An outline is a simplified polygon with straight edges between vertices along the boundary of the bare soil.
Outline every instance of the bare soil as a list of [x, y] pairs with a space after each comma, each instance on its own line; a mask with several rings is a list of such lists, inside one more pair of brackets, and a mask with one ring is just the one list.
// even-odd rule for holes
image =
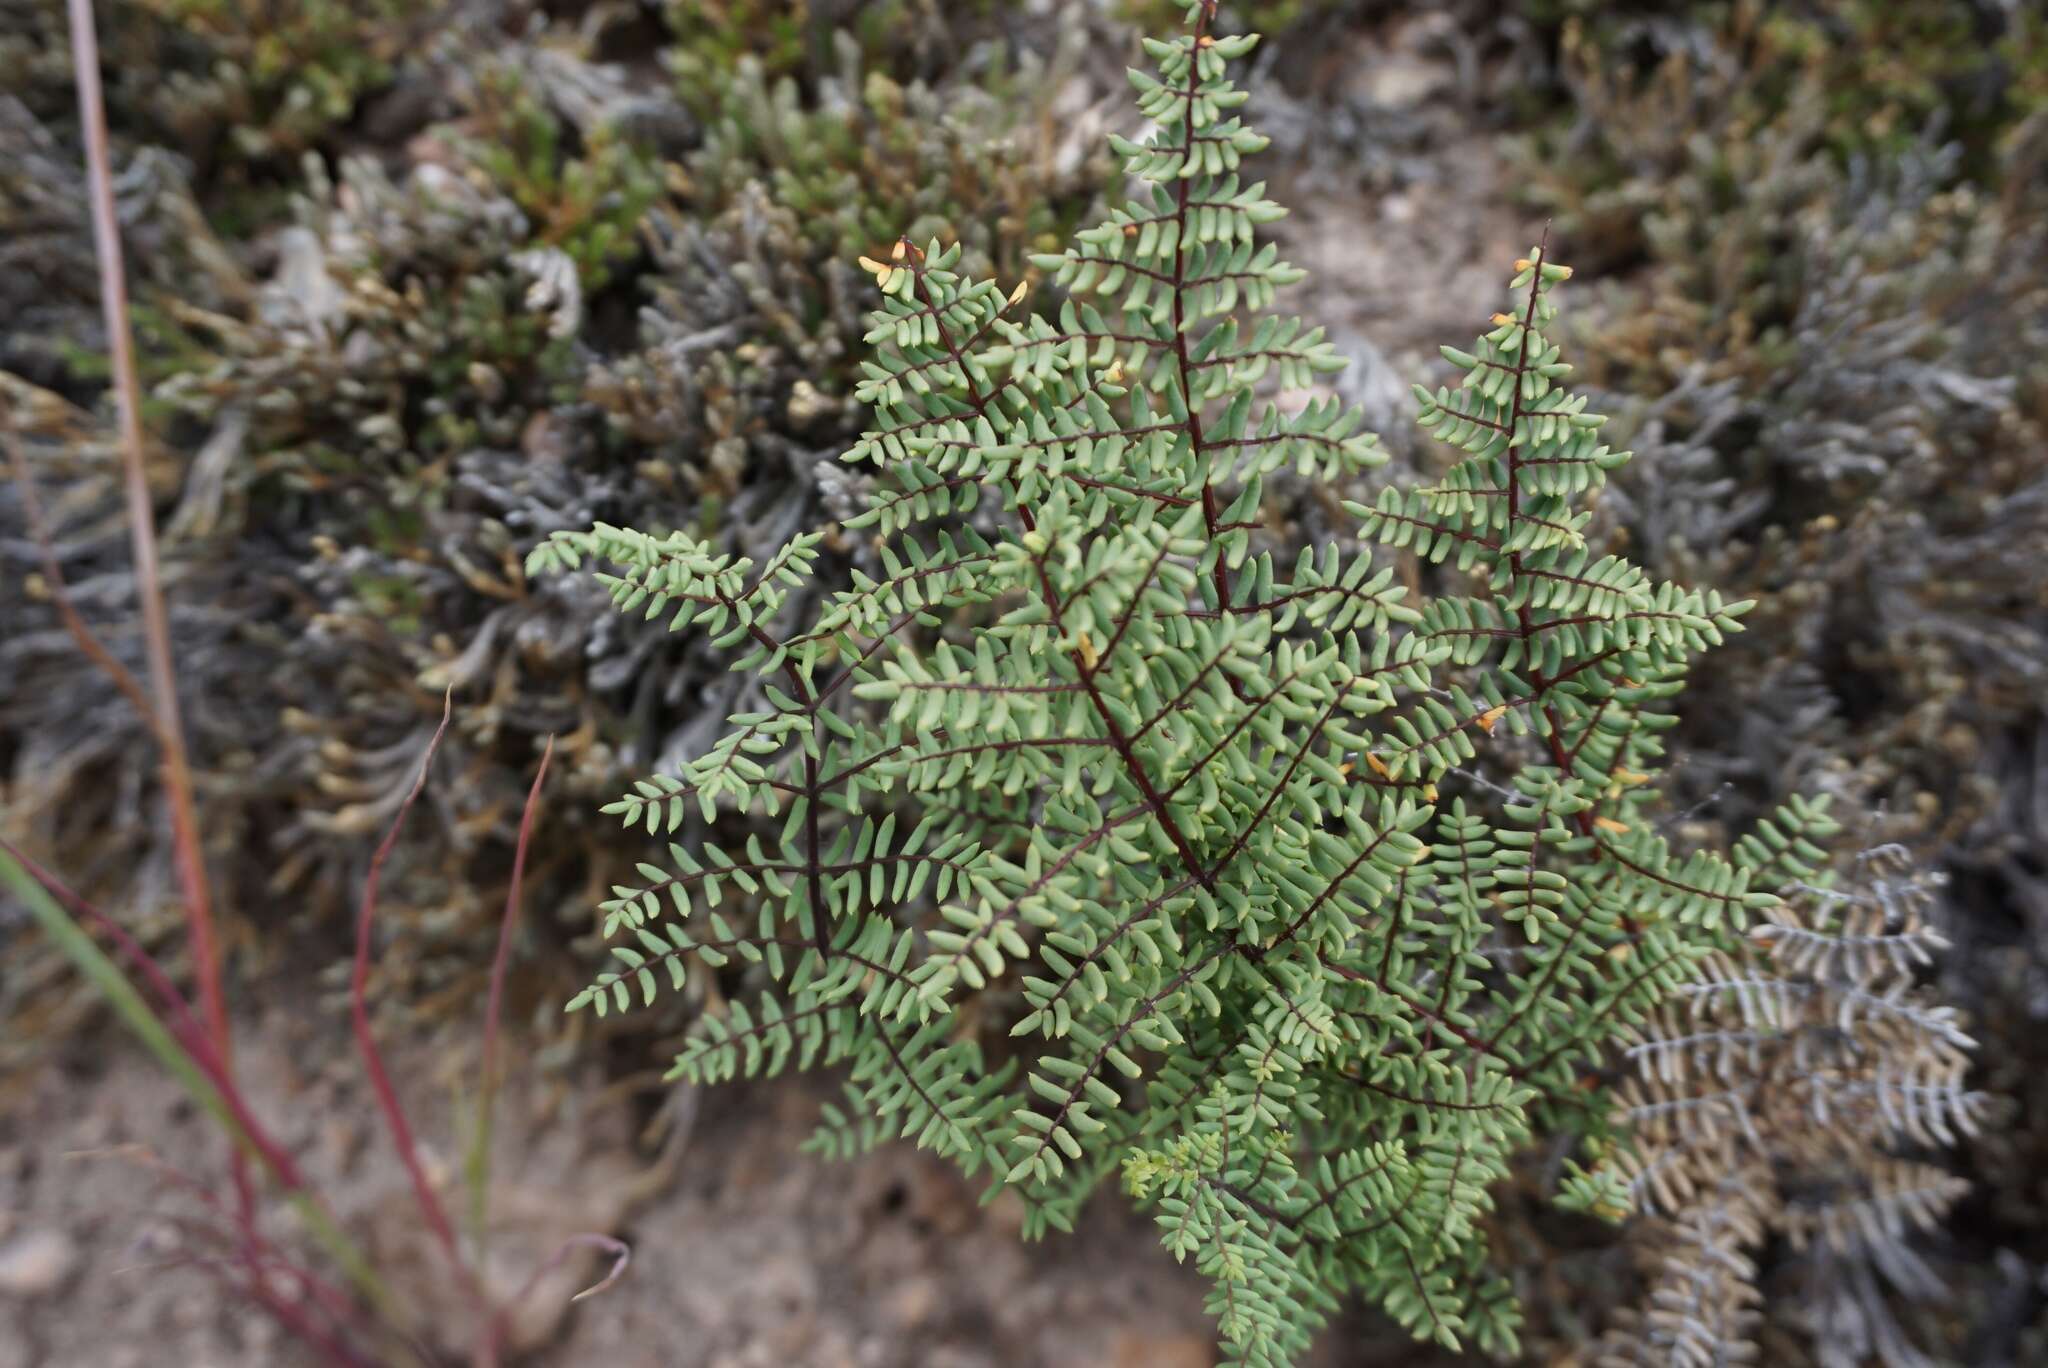
[[[802, 1080], [718, 1089], [655, 1112], [666, 1133], [644, 1137], [647, 1103], [589, 1071], [543, 1084], [514, 1077], [502, 1098], [492, 1198], [492, 1282], [509, 1294], [571, 1236], [584, 1230], [619, 1235], [634, 1249], [628, 1273], [615, 1287], [570, 1309], [568, 1297], [603, 1274], [596, 1257], [574, 1257], [521, 1301], [514, 1332], [531, 1364], [606, 1364], [613, 1368], [749, 1368], [799, 1364], [852, 1368], [916, 1363], [961, 1368], [1062, 1364], [1201, 1365], [1213, 1361], [1200, 1277], [1171, 1263], [1145, 1221], [1111, 1197], [1093, 1205], [1075, 1236], [1026, 1246], [1013, 1203], [980, 1206], [978, 1188], [910, 1145], [889, 1145], [860, 1163], [834, 1164], [799, 1153], [825, 1085]], [[0, 1245], [62, 1243], [48, 1286], [0, 1300], [0, 1368], [249, 1368], [305, 1362], [263, 1312], [225, 1298], [203, 1267], [210, 1201], [229, 1201], [222, 1147], [213, 1128], [168, 1078], [113, 1035], [46, 1069], [0, 1123]], [[346, 1026], [279, 1006], [240, 1031], [238, 1067], [256, 1106], [317, 1179], [343, 1225], [372, 1255], [427, 1342], [454, 1350], [462, 1341], [461, 1297], [427, 1235], [353, 1057], [333, 1054]], [[450, 1121], [447, 1055], [418, 1040], [392, 1050], [393, 1074], [407, 1080], [426, 1155], [451, 1211], [463, 1209]], [[293, 1228], [291, 1213], [273, 1207], [264, 1218], [273, 1236]], [[173, 1174], [190, 1175], [202, 1190], [185, 1192]]]

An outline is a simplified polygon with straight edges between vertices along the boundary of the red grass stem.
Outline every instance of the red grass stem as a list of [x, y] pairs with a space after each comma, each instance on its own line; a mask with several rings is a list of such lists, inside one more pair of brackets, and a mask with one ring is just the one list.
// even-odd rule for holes
[[[69, 0], [70, 37], [86, 156], [88, 188], [103, 309], [117, 409], [138, 606], [143, 620], [148, 674], [154, 706], [147, 714], [156, 730], [173, 833], [174, 857], [201, 1006], [224, 1081], [232, 1074], [232, 1052], [212, 908], [181, 721], [155, 535], [154, 508], [147, 481], [141, 417], [141, 388], [135, 360], [120, 238], [111, 181], [110, 156], [92, 0]], [[254, 1196], [240, 1148], [231, 1157], [234, 1181], [245, 1215], [253, 1210]]]
[[424, 786], [429, 768], [449, 722], [453, 696], [445, 694], [443, 716], [429, 743], [414, 782], [385, 837], [372, 858], [360, 903], [350, 994], [354, 1038], [378, 1104], [413, 1187], [417, 1206], [457, 1272], [466, 1273], [449, 1220], [423, 1169], [409, 1123], [373, 1037], [368, 1016], [367, 995], [372, 927], [381, 873], [411, 809]]
[[524, 806], [516, 844], [509, 888], [490, 976], [481, 1053], [483, 1098], [480, 1131], [487, 1133], [490, 1104], [496, 1082], [495, 1063], [504, 982], [508, 968], [510, 948], [518, 914], [523, 876], [543, 784], [549, 767], [554, 740], [550, 735]]
[[206, 876], [200, 854], [189, 767], [182, 731], [154, 527], [154, 509], [145, 471], [139, 383], [132, 341], [123, 260], [111, 183], [110, 160], [91, 0], [69, 0], [72, 43], [87, 156], [88, 182], [104, 313], [118, 412], [138, 604], [143, 619], [155, 723], [163, 742], [163, 760], [203, 1009], [224, 1060], [229, 1055], [229, 1039]]

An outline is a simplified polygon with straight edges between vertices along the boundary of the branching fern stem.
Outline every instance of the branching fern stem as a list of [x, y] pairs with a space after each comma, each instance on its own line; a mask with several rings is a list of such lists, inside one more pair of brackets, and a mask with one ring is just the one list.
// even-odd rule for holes
[[[1532, 272], [1522, 324], [1525, 335], [1534, 328], [1543, 285], [1542, 267], [1548, 248], [1548, 225], [1533, 257], [1537, 269]], [[1552, 705], [1546, 699], [1542, 709], [1547, 726], [1547, 744], [1560, 772], [1568, 771], [1571, 763], [1564, 746], [1563, 725]], [[1524, 418], [1522, 406], [1529, 351], [1526, 346], [1518, 351], [1514, 368], [1513, 405], [1505, 430], [1511, 435], [1518, 431]], [[1521, 453], [1512, 445], [1508, 448], [1506, 493], [1510, 532], [1520, 516], [1520, 489]], [[1524, 605], [1516, 608], [1518, 633], [1525, 645], [1537, 629]], [[1508, 560], [1514, 577], [1519, 579], [1524, 573], [1521, 551], [1512, 552]], [[1591, 809], [1577, 814], [1577, 822], [1582, 832], [1590, 835], [1594, 818]], [[1532, 676], [1536, 693], [1542, 697], [1547, 687], [1540, 670]], [[1597, 718], [1587, 724], [1588, 736]]]
[[[1095, 664], [1076, 654], [1074, 664], [1079, 680], [1104, 727], [1108, 741], [1176, 849], [1190, 875], [1207, 886], [1214, 883], [1175, 822], [1114, 716], [1110, 713], [1095, 683]], [[940, 342], [951, 360], [962, 369], [975, 414], [986, 411], [988, 399], [967, 369], [964, 355], [954, 342], [941, 311], [931, 297], [925, 282], [924, 253], [904, 239], [899, 245], [909, 260], [919, 297], [935, 319]], [[1041, 555], [1034, 557], [1039, 592], [1056, 625], [1060, 617], [1059, 599]], [[1016, 507], [1026, 533], [1035, 533], [1038, 525], [1030, 507], [1018, 497]], [[1188, 426], [1199, 458], [1200, 448], [1200, 418], [1191, 412]], [[1110, 640], [1109, 651], [1113, 651], [1130, 619], [1125, 617]], [[1177, 267], [1175, 285], [1177, 336], [1180, 283]], [[1205, 518], [1210, 497], [1204, 489]]]
[[[1175, 192], [1176, 242], [1172, 280], [1173, 338], [1180, 391], [1188, 405], [1187, 431], [1195, 462], [1205, 473], [1201, 494], [1202, 516], [1212, 544], [1219, 534], [1221, 518], [1213, 480], [1208, 478], [1201, 413], [1192, 397], [1191, 370], [1186, 337], [1185, 296], [1188, 250], [1188, 216], [1191, 178], [1179, 177]], [[1193, 137], [1193, 105], [1199, 90], [1197, 65], [1190, 61], [1183, 90], [1182, 125], [1185, 140]], [[1216, 557], [1212, 572], [1216, 610], [1225, 612], [1231, 604], [1229, 572], [1223, 556]], [[1215, 12], [1214, 0], [1204, 0], [1192, 28], [1196, 47], [1213, 42], [1207, 33]]]

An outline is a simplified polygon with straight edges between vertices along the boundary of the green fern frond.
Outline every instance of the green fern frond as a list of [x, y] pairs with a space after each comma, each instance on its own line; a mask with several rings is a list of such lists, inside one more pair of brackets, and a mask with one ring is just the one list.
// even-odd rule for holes
[[[1131, 76], [1150, 135], [1115, 142], [1134, 192], [1107, 220], [1036, 263], [1065, 295], [1045, 314], [1021, 312], [1028, 290], [961, 275], [958, 248], [900, 240], [863, 262], [880, 292], [858, 393], [874, 418], [844, 459], [865, 474], [865, 506], [839, 537], [801, 536], [763, 566], [719, 556], [682, 534], [560, 533], [533, 553], [535, 571], [606, 560], [616, 604], [706, 634], [761, 680], [759, 698], [702, 757], [638, 785], [610, 810], [658, 835], [681, 836], [695, 814], [716, 836], [678, 843], [603, 906], [612, 959], [572, 1006], [621, 1011], [718, 970], [741, 991], [694, 1027], [676, 1075], [704, 1081], [839, 1064], [849, 1080], [813, 1145], [843, 1157], [901, 1135], [1022, 1193], [1028, 1234], [1068, 1229], [1087, 1194], [1113, 1174], [1158, 1216], [1164, 1244], [1215, 1280], [1211, 1309], [1228, 1352], [1244, 1364], [1291, 1362], [1347, 1294], [1369, 1296], [1422, 1339], [1511, 1354], [1519, 1317], [1486, 1247], [1491, 1191], [1539, 1128], [1597, 1125], [1581, 1081], [1818, 859], [1824, 812], [1798, 803], [1725, 855], [1678, 849], [1660, 824], [1661, 737], [1692, 660], [1737, 629], [1746, 604], [1663, 582], [1588, 542], [1590, 499], [1627, 455], [1606, 447], [1555, 341], [1555, 299], [1571, 273], [1537, 249], [1513, 269], [1508, 304], [1469, 351], [1445, 349], [1460, 383], [1418, 391], [1421, 428], [1459, 456], [1437, 483], [1346, 503], [1378, 550], [1272, 546], [1267, 477], [1283, 470], [1354, 487], [1384, 459], [1357, 412], [1328, 399], [1282, 401], [1341, 364], [1319, 329], [1262, 311], [1299, 276], [1258, 234], [1282, 212], [1241, 167], [1262, 145], [1227, 70], [1256, 40], [1209, 34], [1210, 5], [1189, 4], [1189, 32], [1147, 45], [1154, 68]], [[1416, 601], [1399, 564], [1405, 555], [1454, 565], [1463, 591]], [[1622, 1195], [1596, 1168], [1566, 1182], [1564, 1201], [1604, 1212]], [[851, 555], [850, 583], [822, 584], [834, 559]]]

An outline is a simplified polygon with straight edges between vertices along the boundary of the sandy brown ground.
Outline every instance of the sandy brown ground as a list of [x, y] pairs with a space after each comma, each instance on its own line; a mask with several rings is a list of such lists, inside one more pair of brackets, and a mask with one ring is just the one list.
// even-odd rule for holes
[[[612, 1290], [566, 1311], [568, 1294], [594, 1277], [589, 1262], [545, 1280], [522, 1307], [520, 1335], [543, 1348], [530, 1362], [631, 1368], [868, 1365], [1202, 1364], [1211, 1361], [1199, 1278], [1174, 1267], [1143, 1221], [1112, 1200], [1097, 1203], [1076, 1237], [1028, 1247], [1016, 1239], [1016, 1208], [978, 1205], [978, 1189], [910, 1146], [889, 1146], [861, 1164], [837, 1165], [799, 1154], [821, 1089], [805, 1081], [727, 1088], [695, 1098], [695, 1118], [647, 1147], [635, 1143], [648, 1107], [589, 1073], [541, 1087], [515, 1078], [503, 1097], [494, 1196], [495, 1282], [515, 1287], [569, 1235], [591, 1229], [619, 1234], [635, 1251], [627, 1276]], [[201, 1176], [224, 1199], [220, 1147], [204, 1117], [145, 1059], [119, 1046], [99, 1059], [82, 1053], [48, 1069], [0, 1128], [0, 1241], [42, 1252], [50, 1283], [32, 1295], [0, 1300], [0, 1368], [131, 1368], [175, 1364], [223, 1368], [304, 1362], [265, 1316], [221, 1299], [209, 1274], [180, 1263], [203, 1248], [191, 1231], [207, 1218], [204, 1202], [175, 1188], [168, 1171]], [[415, 1218], [409, 1192], [352, 1058], [327, 1058], [344, 1025], [278, 1008], [241, 1030], [239, 1068], [258, 1107], [321, 1183], [343, 1225], [368, 1249], [402, 1299], [446, 1317], [463, 1303]], [[432, 1052], [415, 1043], [392, 1052], [393, 1072], [408, 1079], [431, 1169], [446, 1176], [451, 1155], [448, 1107], [434, 1105], [435, 1083], [452, 1083]], [[290, 1214], [271, 1207], [268, 1229], [290, 1230]]]

